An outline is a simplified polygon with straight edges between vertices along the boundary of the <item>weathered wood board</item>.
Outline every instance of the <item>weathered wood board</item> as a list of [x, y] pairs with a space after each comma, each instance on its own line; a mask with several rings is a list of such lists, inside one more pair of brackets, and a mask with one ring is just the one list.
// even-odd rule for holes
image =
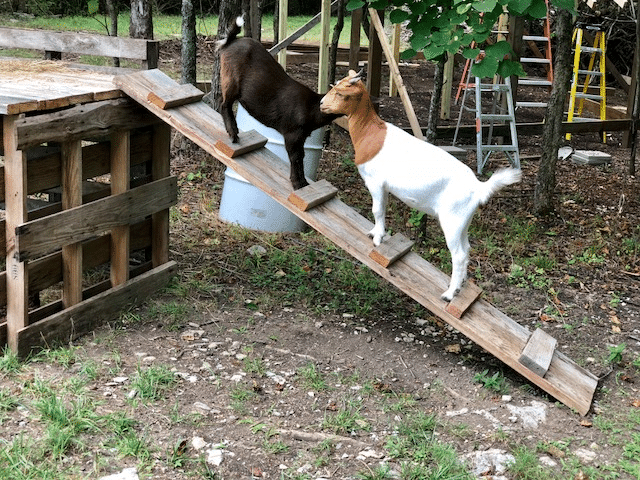
[[266, 149], [250, 152], [240, 158], [232, 159], [215, 148], [216, 142], [227, 137], [220, 115], [202, 102], [190, 104], [166, 111], [147, 101], [149, 92], [161, 88], [169, 88], [174, 82], [160, 71], [152, 70], [119, 77], [114, 80], [124, 92], [193, 141], [202, 148], [272, 197], [326, 237], [472, 340], [529, 380], [584, 416], [588, 413], [597, 384], [596, 377], [556, 350], [544, 379], [518, 362], [531, 334], [529, 330], [519, 324], [481, 298], [471, 303], [462, 318], [458, 318], [446, 311], [447, 303], [440, 299], [440, 294], [448, 287], [448, 277], [413, 251], [409, 252], [386, 268], [370, 258], [371, 241], [367, 233], [373, 227], [372, 223], [335, 197], [305, 212], [288, 200], [291, 190], [286, 164]]
[[522, 364], [538, 375], [542, 377], [546, 374], [551, 363], [555, 349], [558, 341], [542, 330], [537, 328], [532, 334], [523, 351], [519, 360]]
[[398, 233], [387, 239], [384, 239], [381, 244], [370, 252], [369, 257], [384, 267], [387, 268], [394, 262], [406, 254], [413, 246], [414, 242], [400, 233]]
[[302, 211], [306, 211], [334, 197], [339, 190], [326, 180], [322, 179], [298, 190], [294, 191], [289, 195], [288, 200], [294, 205]]

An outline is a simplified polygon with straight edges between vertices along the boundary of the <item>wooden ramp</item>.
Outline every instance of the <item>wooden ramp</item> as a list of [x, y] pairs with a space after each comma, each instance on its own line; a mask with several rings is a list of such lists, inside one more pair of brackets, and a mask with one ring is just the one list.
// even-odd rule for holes
[[290, 184], [288, 166], [266, 148], [258, 148], [240, 155], [229, 155], [227, 134], [220, 115], [200, 100], [165, 110], [158, 98], [170, 97], [175, 100], [177, 91], [184, 88], [185, 98], [193, 95], [190, 86], [181, 86], [158, 70], [147, 70], [115, 78], [116, 85], [132, 98], [283, 205], [309, 225], [476, 343], [554, 397], [583, 415], [588, 413], [597, 384], [597, 378], [556, 349], [554, 339], [540, 330], [534, 334], [479, 297], [481, 290], [469, 281], [451, 305], [440, 299], [440, 294], [447, 289], [449, 277], [411, 250], [410, 243], [403, 236], [393, 236], [374, 251], [368, 233], [373, 224], [337, 198], [333, 187], [325, 181], [320, 181], [293, 193]]

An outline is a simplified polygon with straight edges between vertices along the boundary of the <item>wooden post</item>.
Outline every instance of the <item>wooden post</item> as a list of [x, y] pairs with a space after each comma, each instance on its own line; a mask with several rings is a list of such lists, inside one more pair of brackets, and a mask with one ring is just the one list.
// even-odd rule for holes
[[[524, 30], [524, 21], [523, 17], [514, 15], [509, 17], [509, 42], [511, 45], [514, 53], [512, 59], [519, 62], [522, 52], [522, 45], [523, 41], [522, 38]], [[515, 75], [511, 77], [512, 93], [514, 104], [517, 100], [518, 77]]]
[[321, 36], [319, 54], [318, 92], [321, 93], [327, 92], [329, 81], [329, 61], [330, 37], [331, 4], [331, 0], [322, 0], [321, 9]]
[[[369, 40], [368, 63], [368, 72], [366, 85], [369, 94], [376, 97], [380, 96], [381, 88], [381, 75], [382, 53], [382, 47], [374, 26], [374, 21], [370, 22]], [[379, 12], [380, 23], [383, 24], [384, 16], [384, 9]], [[372, 12], [370, 8], [368, 12]]]
[[455, 59], [455, 54], [448, 54], [444, 67], [443, 81], [441, 98], [440, 119], [450, 119], [451, 96], [454, 71]]
[[7, 333], [9, 346], [14, 352], [18, 352], [18, 332], [28, 325], [28, 273], [27, 262], [20, 262], [18, 252], [16, 236], [16, 227], [27, 222], [27, 155], [18, 149], [18, 139], [16, 126], [19, 116], [4, 116], [3, 123], [3, 136], [5, 171], [6, 232], [6, 243]]
[[372, 30], [374, 35], [379, 41], [379, 46], [383, 51], [388, 62], [391, 74], [395, 79], [401, 99], [408, 117], [414, 136], [420, 139], [425, 139], [421, 129], [401, 77], [398, 66], [394, 59], [385, 35], [382, 23], [377, 11], [371, 7], [369, 10]]
[[[392, 37], [391, 48], [393, 57], [396, 63], [400, 62], [399, 61], [400, 37], [401, 29], [401, 24], [394, 24], [394, 29]], [[398, 93], [398, 89], [393, 76], [390, 76], [389, 85], [389, 96], [392, 97], [396, 96]]]
[[[152, 180], [158, 180], [170, 176], [170, 151], [171, 129], [168, 124], [163, 123], [154, 127], [152, 142]], [[156, 268], [169, 261], [169, 209], [158, 212], [152, 215], [152, 267]]]
[[[81, 139], [62, 143], [61, 148], [61, 162], [62, 174], [61, 179], [62, 201], [62, 209], [65, 210], [82, 205], [82, 186], [83, 182], [82, 171], [82, 144]], [[82, 283], [83, 265], [82, 246], [81, 241], [62, 247], [63, 292], [62, 297], [63, 307], [68, 308], [82, 301]]]
[[[129, 191], [130, 173], [130, 131], [119, 131], [111, 134], [111, 196]], [[112, 286], [116, 286], [125, 282], [129, 279], [129, 245], [130, 241], [129, 228], [129, 224], [115, 227], [111, 230], [111, 278]]]
[[350, 40], [349, 63], [349, 69], [356, 71], [359, 71], [360, 36], [361, 30], [361, 25], [363, 12], [361, 8], [351, 11], [351, 31]]
[[[288, 0], [279, 0], [278, 30], [278, 38], [283, 39], [287, 37], [287, 28], [288, 6]], [[286, 70], [286, 60], [287, 52], [286, 48], [277, 53], [277, 59], [281, 66]]]

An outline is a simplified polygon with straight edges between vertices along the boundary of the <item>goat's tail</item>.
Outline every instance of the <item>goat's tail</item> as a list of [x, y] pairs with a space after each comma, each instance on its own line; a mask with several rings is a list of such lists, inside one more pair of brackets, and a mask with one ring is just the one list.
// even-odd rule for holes
[[239, 34], [244, 23], [242, 16], [238, 16], [228, 32], [226, 37], [219, 40], [215, 43], [216, 50], [220, 49], [224, 47], [232, 42], [236, 39], [238, 34]]
[[477, 191], [477, 197], [480, 204], [485, 204], [495, 192], [506, 186], [519, 182], [521, 179], [522, 174], [520, 169], [509, 168], [503, 169], [496, 172], [485, 182], [480, 182], [480, 185]]

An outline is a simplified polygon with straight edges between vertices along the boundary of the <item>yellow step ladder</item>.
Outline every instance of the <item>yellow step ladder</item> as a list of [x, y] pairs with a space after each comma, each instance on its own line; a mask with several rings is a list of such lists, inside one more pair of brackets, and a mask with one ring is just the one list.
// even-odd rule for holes
[[[606, 52], [604, 31], [597, 26], [576, 27], [573, 33], [574, 49], [574, 64], [567, 121], [571, 122], [577, 121], [582, 114], [585, 99], [593, 100], [599, 102], [600, 121], [606, 120], [606, 99], [605, 58]], [[593, 46], [583, 46], [584, 30], [596, 31]], [[593, 77], [599, 77], [599, 94], [587, 93]], [[589, 61], [587, 69], [581, 69], [582, 54], [589, 54]], [[606, 143], [606, 132], [603, 131], [602, 143]], [[566, 134], [567, 141], [571, 138], [571, 134]], [[579, 99], [576, 113], [576, 99]], [[578, 92], [579, 87], [582, 91]], [[589, 120], [582, 117], [583, 120]]]

